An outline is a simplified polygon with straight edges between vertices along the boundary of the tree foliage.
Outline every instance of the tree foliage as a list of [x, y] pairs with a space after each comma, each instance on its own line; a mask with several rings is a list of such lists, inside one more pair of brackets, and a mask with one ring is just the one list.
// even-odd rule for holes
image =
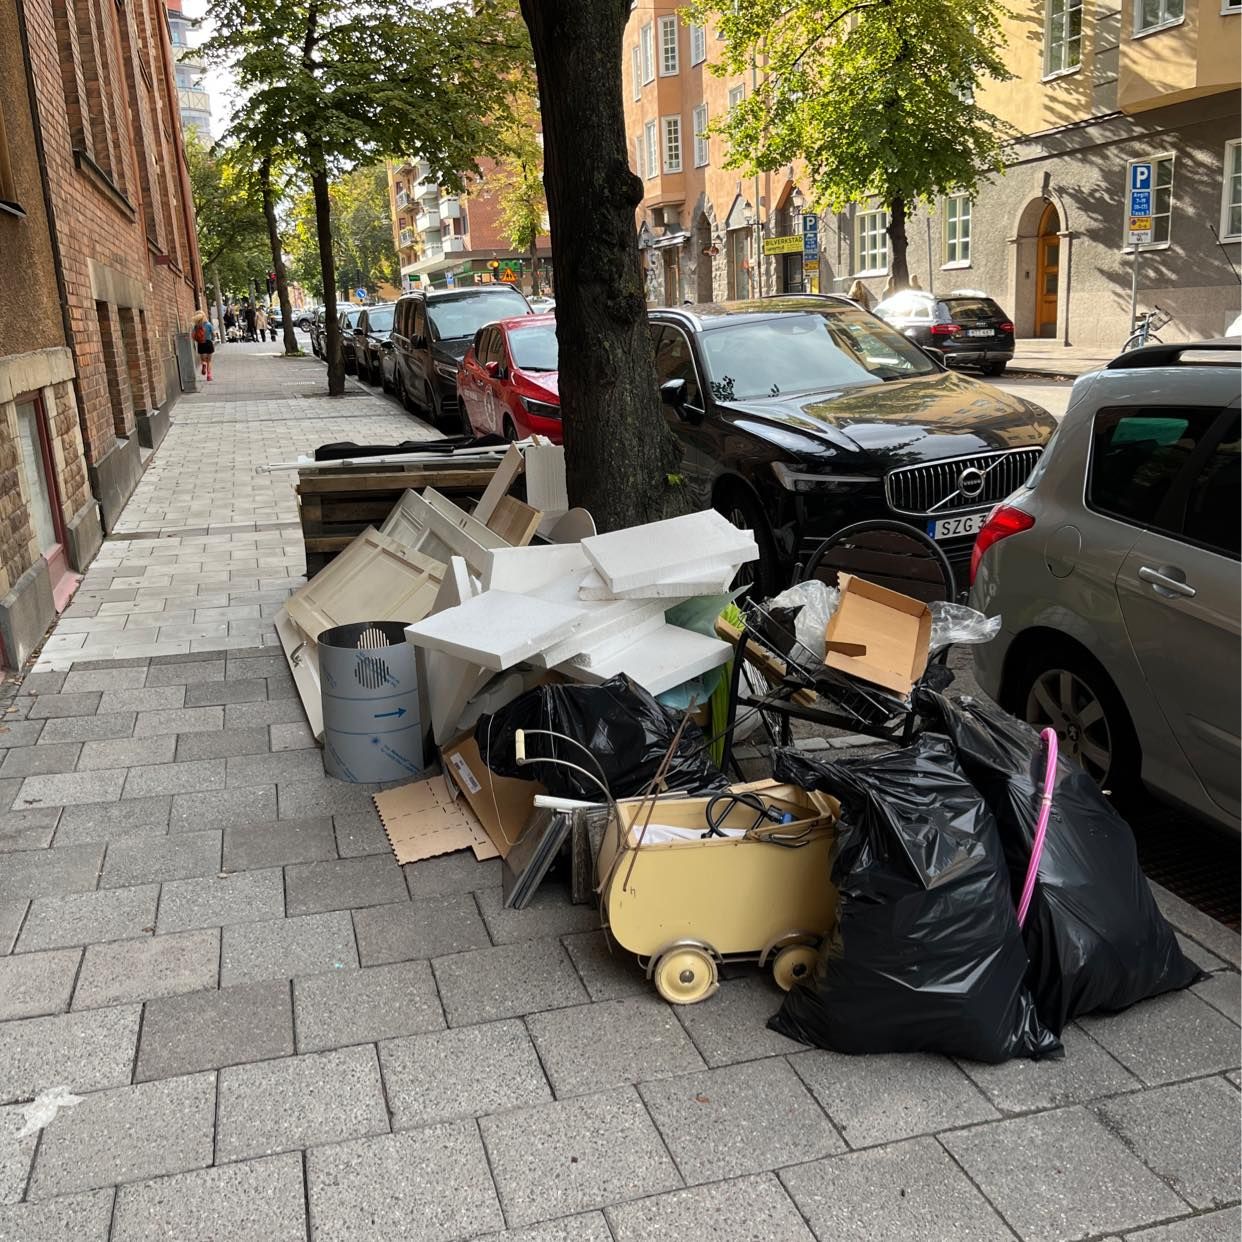
[[[333, 223], [332, 238], [338, 286], [342, 289], [364, 288], [374, 294], [380, 284], [395, 284], [398, 276], [397, 259], [393, 244], [391, 206], [385, 170], [382, 165], [350, 171], [336, 178], [329, 187]], [[317, 298], [322, 296], [313, 196], [309, 189], [294, 196], [289, 213], [290, 226], [288, 245], [290, 269], [297, 280], [312, 291]]]
[[515, 107], [513, 119], [503, 129], [504, 154], [487, 180], [488, 192], [497, 198], [501, 225], [512, 247], [531, 256], [534, 291], [538, 292], [537, 246], [539, 237], [547, 233], [547, 204], [543, 180], [543, 153], [540, 136], [538, 111], [533, 100], [520, 100]]
[[715, 24], [723, 36], [723, 55], [711, 69], [719, 76], [757, 73], [758, 85], [731, 113], [711, 126], [729, 142], [727, 165], [753, 174], [805, 159], [816, 207], [840, 212], [847, 204], [877, 198], [889, 208], [894, 274], [903, 285], [906, 277], [904, 220], [907, 210], [949, 192], [973, 193], [982, 177], [1000, 169], [1004, 124], [976, 103], [975, 92], [981, 79], [1007, 80], [1011, 76], [1003, 62], [1002, 8], [992, 0], [692, 0], [692, 20]]
[[240, 157], [235, 147], [219, 144], [209, 148], [195, 128], [185, 132], [185, 145], [192, 195], [197, 221], [200, 256], [208, 282], [218, 276], [223, 292], [249, 290], [251, 279], [268, 271], [268, 242], [261, 197], [257, 190], [248, 161]]

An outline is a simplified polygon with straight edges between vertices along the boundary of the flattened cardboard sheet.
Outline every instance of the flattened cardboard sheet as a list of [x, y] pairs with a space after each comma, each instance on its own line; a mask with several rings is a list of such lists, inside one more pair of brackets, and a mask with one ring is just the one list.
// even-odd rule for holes
[[480, 861], [498, 856], [498, 851], [472, 811], [442, 775], [373, 794], [373, 800], [397, 862], [403, 864], [469, 848]]
[[491, 772], [483, 761], [473, 736], [467, 735], [451, 745], [441, 749], [442, 766], [455, 782], [502, 858], [507, 857], [510, 850], [522, 836], [534, 809], [534, 796], [547, 792], [539, 782], [503, 777]]

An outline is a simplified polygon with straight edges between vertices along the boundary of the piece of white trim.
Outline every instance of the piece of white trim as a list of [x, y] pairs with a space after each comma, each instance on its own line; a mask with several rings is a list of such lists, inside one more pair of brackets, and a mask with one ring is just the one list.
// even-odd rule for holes
[[281, 608], [275, 619], [275, 628], [287, 661], [312, 734], [317, 742], [322, 742], [323, 730], [322, 701], [319, 674], [318, 646], [298, 629], [290, 617], [287, 608]]
[[532, 444], [525, 452], [525, 467], [527, 491], [527, 503], [542, 512], [545, 516], [559, 516], [569, 510], [564, 451], [563, 446], [549, 443]]
[[408, 640], [420, 646], [443, 652], [494, 671], [503, 671], [566, 638], [580, 626], [584, 619], [584, 610], [509, 592], [490, 590], [440, 614], [428, 617], [405, 628]]
[[511, 443], [475, 508], [473, 515], [477, 520], [485, 524], [490, 520], [500, 499], [507, 494], [514, 481], [523, 471], [525, 462], [521, 450]]
[[586, 669], [567, 663], [558, 664], [557, 669], [573, 679], [596, 684], [623, 673], [656, 696], [708, 671], [723, 666], [732, 656], [733, 646], [682, 628], [665, 624], [607, 660]]
[[665, 581], [713, 576], [716, 571], [757, 559], [759, 552], [751, 532], [738, 529], [726, 518], [712, 509], [595, 536], [584, 540], [582, 546], [612, 593]]
[[505, 541], [432, 488], [426, 488], [421, 496], [412, 490], [405, 493], [400, 503], [406, 511], [411, 522], [422, 530], [415, 547], [421, 552], [447, 562], [452, 555], [462, 556], [474, 573], [486, 576], [493, 550], [510, 546]]
[[[458, 722], [470, 700], [490, 678], [490, 673], [475, 664], [437, 650], [422, 648], [419, 652], [427, 691], [433, 738], [437, 744], [445, 744], [456, 736]], [[474, 596], [476, 589], [463, 558], [455, 556], [450, 560], [431, 616], [456, 607]]]

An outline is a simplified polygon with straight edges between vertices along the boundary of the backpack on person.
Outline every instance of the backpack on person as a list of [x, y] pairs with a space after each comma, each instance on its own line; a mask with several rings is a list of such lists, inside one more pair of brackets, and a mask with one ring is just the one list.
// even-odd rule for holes
[[192, 337], [196, 344], [203, 344], [206, 340], [206, 331], [204, 323], [200, 322], [194, 326]]

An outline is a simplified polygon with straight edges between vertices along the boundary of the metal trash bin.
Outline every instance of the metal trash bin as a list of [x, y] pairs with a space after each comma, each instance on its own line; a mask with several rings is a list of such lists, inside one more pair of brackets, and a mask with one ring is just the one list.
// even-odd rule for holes
[[318, 636], [323, 717], [324, 766], [329, 775], [354, 783], [385, 782], [422, 774], [424, 762], [415, 648], [406, 641], [402, 622], [358, 622], [325, 630]]

